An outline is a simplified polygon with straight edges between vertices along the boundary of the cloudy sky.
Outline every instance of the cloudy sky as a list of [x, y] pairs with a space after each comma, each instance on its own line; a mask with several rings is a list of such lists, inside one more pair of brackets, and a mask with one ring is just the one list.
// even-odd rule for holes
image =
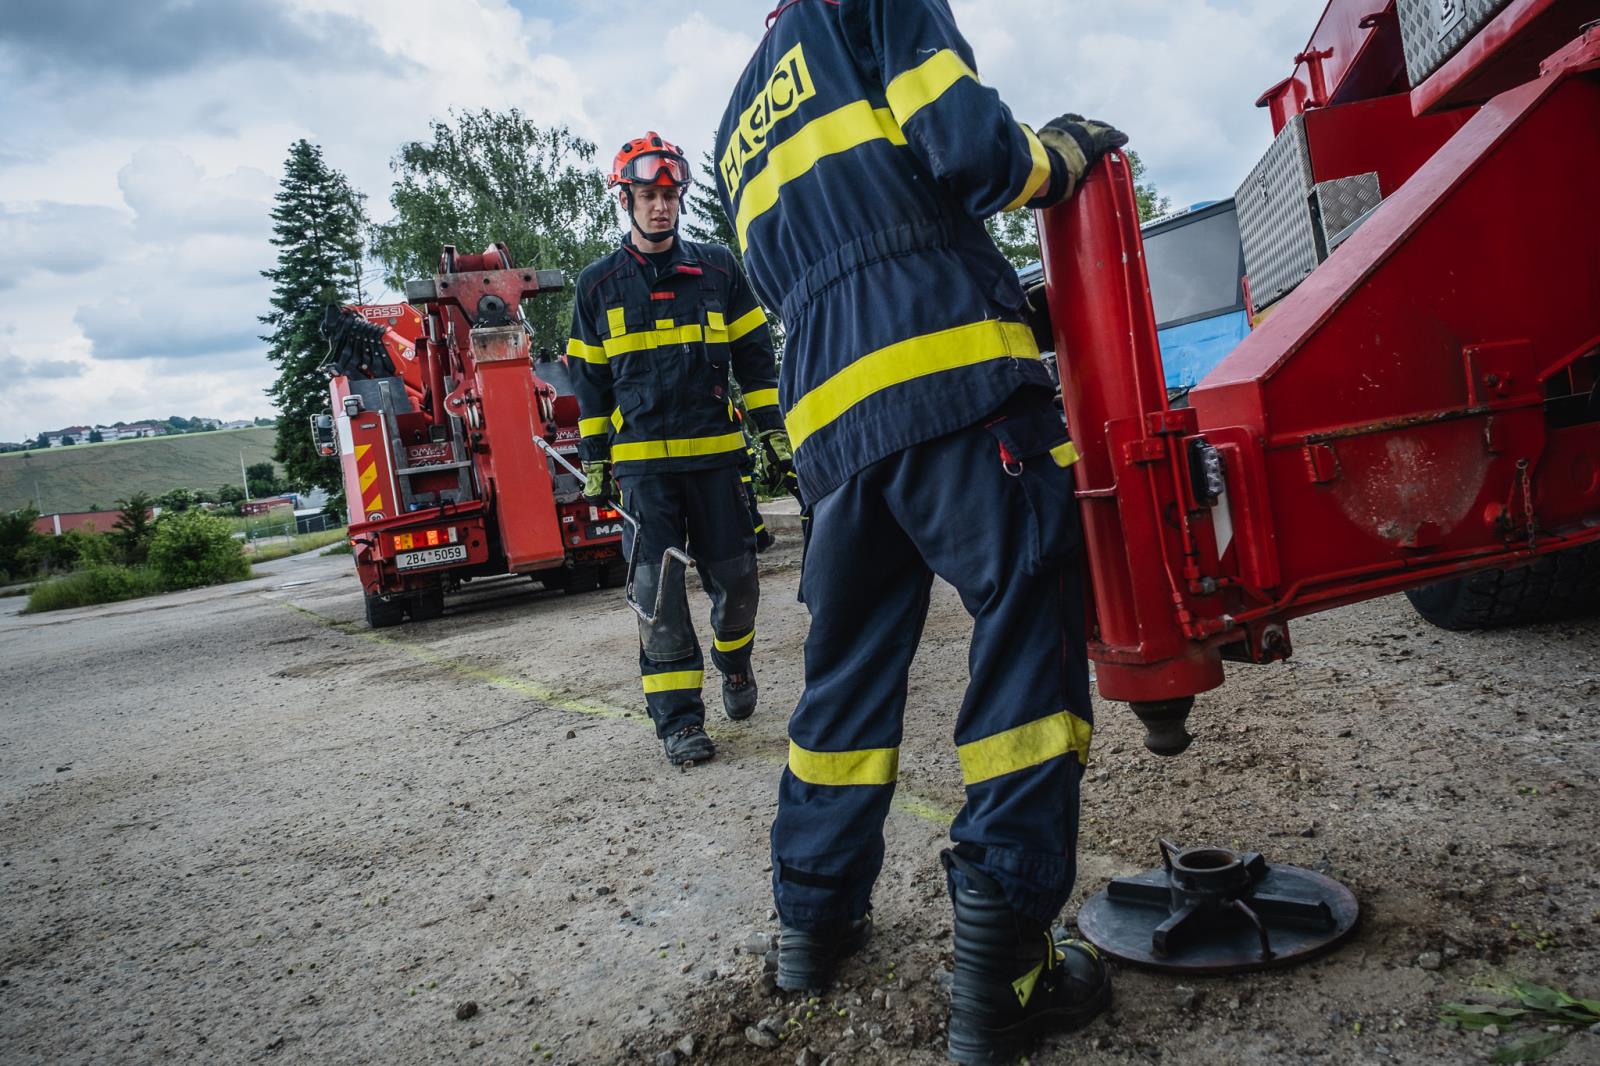
[[[70, 425], [176, 414], [231, 418], [273, 414], [262, 392], [273, 376], [257, 336], [269, 289], [258, 273], [273, 263], [268, 212], [289, 143], [307, 137], [367, 195], [375, 220], [388, 216], [389, 158], [450, 108], [518, 107], [545, 124], [564, 123], [601, 146], [602, 156], [644, 127], [660, 129], [699, 158], [719, 119], [728, 91], [758, 41], [771, 0], [264, 0], [6, 0], [0, 27], [0, 84], [6, 85], [0, 159], [0, 441]], [[1250, 106], [1262, 90], [1286, 75], [1323, 5], [1260, 0], [951, 0], [985, 77], [1025, 121], [1038, 124], [1067, 109], [1109, 119], [1128, 131], [1158, 185], [1178, 204], [1229, 195], [1270, 141], [1266, 114]]]

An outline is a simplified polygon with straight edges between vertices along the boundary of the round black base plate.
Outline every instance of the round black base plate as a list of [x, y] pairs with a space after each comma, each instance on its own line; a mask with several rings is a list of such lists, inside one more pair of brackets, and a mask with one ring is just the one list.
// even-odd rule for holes
[[[1076, 923], [1085, 938], [1111, 957], [1146, 968], [1175, 973], [1224, 974], [1277, 968], [1299, 963], [1337, 946], [1354, 931], [1360, 908], [1353, 894], [1339, 882], [1313, 871], [1274, 863], [1250, 893], [1326, 902], [1333, 916], [1332, 929], [1314, 930], [1267, 922], [1273, 956], [1263, 960], [1258, 932], [1243, 918], [1225, 913], [1179, 943], [1166, 958], [1153, 953], [1152, 934], [1170, 915], [1165, 908], [1112, 901], [1105, 890], [1093, 896], [1083, 905]], [[1166, 869], [1157, 868], [1124, 880], [1163, 887], [1169, 882]]]

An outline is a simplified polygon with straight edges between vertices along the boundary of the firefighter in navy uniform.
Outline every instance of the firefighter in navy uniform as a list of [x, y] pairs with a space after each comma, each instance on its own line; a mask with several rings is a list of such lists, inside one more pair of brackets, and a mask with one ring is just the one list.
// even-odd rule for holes
[[[639, 552], [634, 595], [644, 604], [655, 604], [664, 550], [687, 545], [712, 603], [713, 664], [723, 675], [723, 710], [730, 720], [744, 720], [756, 709], [757, 688], [751, 664], [759, 589], [755, 554], [757, 536], [743, 478], [747, 441], [729, 392], [729, 371], [740, 385], [761, 446], [786, 461], [790, 451], [777, 405], [776, 371], [767, 321], [732, 253], [723, 246], [683, 241], [676, 233], [682, 197], [692, 177], [681, 150], [652, 132], [625, 145], [614, 161], [610, 182], [632, 224], [619, 249], [586, 268], [579, 277], [568, 358], [581, 415], [580, 451], [587, 499], [598, 504], [616, 497], [641, 523], [637, 546], [627, 528], [625, 550]], [[704, 761], [714, 756], [701, 697], [704, 663], [680, 575], [672, 575], [655, 624], [640, 623], [640, 665], [646, 704], [669, 759], [676, 765]]]
[[1127, 138], [1107, 125], [1066, 114], [1037, 131], [1021, 124], [981, 80], [945, 0], [793, 0], [778, 8], [723, 117], [715, 149], [719, 189], [758, 297], [780, 313], [787, 337], [779, 392], [811, 528], [800, 589], [813, 619], [805, 648], [805, 690], [788, 726], [791, 743], [772, 834], [774, 892], [781, 923], [777, 984], [788, 989], [818, 989], [870, 933], [870, 894], [883, 860], [882, 826], [896, 782], [908, 669], [918, 644], [935, 573], [952, 584], [975, 619], [968, 686], [953, 729], [967, 796], [943, 857], [956, 922], [949, 1055], [964, 1064], [1008, 1060], [1041, 1032], [1084, 1025], [1110, 1002], [1109, 974], [1091, 946], [1051, 931], [1074, 883], [1079, 783], [1092, 732], [1072, 446], [1029, 326], [1016, 273], [988, 236], [982, 220], [1004, 209], [1048, 207], [1070, 195], [1094, 161]]

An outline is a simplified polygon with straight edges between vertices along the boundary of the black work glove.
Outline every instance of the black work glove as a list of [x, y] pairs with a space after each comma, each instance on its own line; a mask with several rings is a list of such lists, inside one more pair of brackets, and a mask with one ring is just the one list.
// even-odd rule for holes
[[1106, 123], [1073, 113], [1067, 113], [1051, 121], [1037, 132], [1042, 143], [1062, 156], [1066, 163], [1071, 179], [1071, 188], [1075, 189], [1089, 170], [1107, 152], [1125, 146], [1129, 140], [1127, 135]]

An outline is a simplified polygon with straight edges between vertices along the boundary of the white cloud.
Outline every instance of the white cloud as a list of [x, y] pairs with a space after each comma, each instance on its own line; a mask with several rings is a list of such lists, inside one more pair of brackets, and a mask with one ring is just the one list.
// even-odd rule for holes
[[[0, 438], [13, 440], [47, 425], [172, 413], [242, 416], [268, 413], [262, 390], [273, 376], [255, 337], [270, 288], [258, 272], [274, 263], [267, 214], [289, 143], [307, 137], [365, 193], [375, 219], [387, 217], [391, 157], [450, 109], [517, 107], [543, 125], [562, 123], [595, 142], [603, 166], [624, 140], [652, 127], [682, 144], [697, 164], [776, 1], [696, 0], [674, 5], [596, 0], [209, 0], [203, 5], [99, 5], [90, 0], [11, 0], [22, 14], [0, 25], [0, 75], [7, 87], [7, 122], [0, 130], [0, 236], [11, 263], [0, 282], [0, 328], [7, 328]], [[1028, 123], [1077, 109], [1127, 128], [1156, 182], [1178, 203], [1229, 195], [1269, 141], [1267, 117], [1250, 106], [1260, 91], [1289, 72], [1290, 59], [1311, 33], [1314, 12], [1276, 0], [952, 0], [957, 19], [974, 46], [982, 74]], [[167, 36], [127, 44], [140, 26]]]
[[210, 177], [193, 158], [171, 145], [151, 145], [136, 150], [131, 161], [118, 171], [118, 181], [125, 203], [134, 211], [136, 230], [144, 239], [166, 243], [177, 241], [190, 234], [250, 234], [261, 238], [270, 228], [269, 215], [277, 182], [257, 168], [239, 168], [222, 176]]

